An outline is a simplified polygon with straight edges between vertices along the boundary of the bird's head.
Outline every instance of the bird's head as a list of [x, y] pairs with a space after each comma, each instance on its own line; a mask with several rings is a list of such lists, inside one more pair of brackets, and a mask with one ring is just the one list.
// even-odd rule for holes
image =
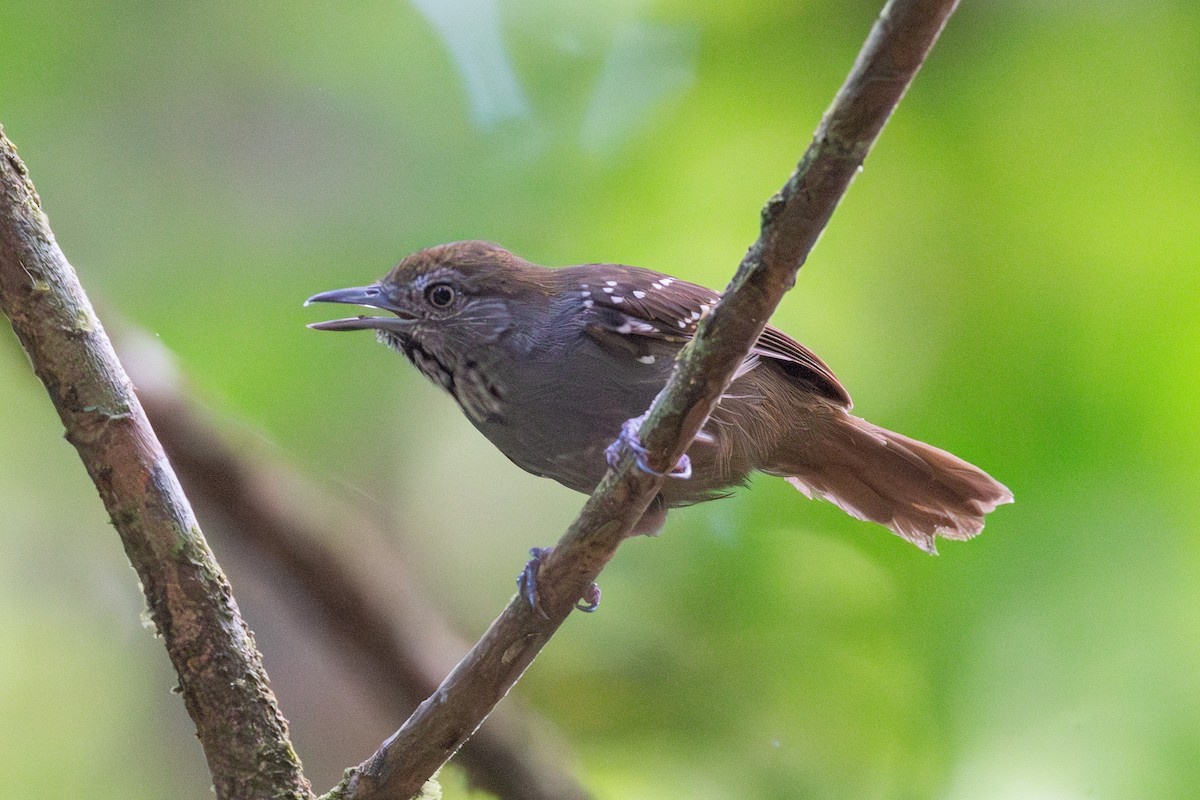
[[402, 350], [414, 343], [428, 349], [451, 352], [490, 343], [514, 326], [514, 308], [550, 297], [549, 271], [526, 262], [498, 245], [481, 241], [463, 241], [431, 247], [406, 257], [384, 277], [371, 285], [329, 291], [312, 296], [304, 303], [342, 303], [389, 311], [389, 315], [362, 315], [308, 324], [313, 329], [338, 331], [375, 329], [381, 341]]

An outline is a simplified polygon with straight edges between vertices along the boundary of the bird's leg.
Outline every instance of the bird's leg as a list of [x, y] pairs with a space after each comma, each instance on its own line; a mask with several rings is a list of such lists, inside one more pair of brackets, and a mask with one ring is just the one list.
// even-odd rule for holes
[[[647, 451], [638, 437], [638, 431], [645, 415], [637, 418], [629, 419], [623, 423], [620, 436], [606, 449], [606, 458], [610, 466], [615, 467], [619, 460], [621, 446], [627, 446], [635, 455], [637, 466], [645, 472], [666, 477], [689, 479], [692, 473], [690, 460], [687, 454], [682, 455], [674, 469], [665, 473], [654, 471], [646, 462]], [[547, 616], [541, 606], [537, 582], [540, 569], [553, 550], [549, 548], [534, 547], [529, 551], [532, 557], [517, 578], [519, 594], [528, 601], [533, 610], [543, 616]], [[665, 523], [667, 508], [661, 494], [656, 496], [644, 514], [634, 526], [629, 535], [656, 535]], [[601, 597], [601, 591], [598, 585], [592, 582], [575, 605], [578, 610], [590, 613], [598, 608]]]
[[692, 474], [691, 462], [687, 454], [682, 454], [676, 465], [670, 471], [660, 472], [650, 467], [647, 462], [648, 451], [641, 442], [639, 435], [640, 426], [645, 419], [645, 415], [635, 418], [627, 419], [622, 425], [618, 438], [605, 449], [606, 459], [610, 467], [615, 468], [620, 458], [622, 445], [634, 453], [637, 466], [643, 471], [654, 475], [685, 480], [690, 478]]
[[[540, 604], [540, 597], [537, 586], [537, 579], [542, 565], [554, 549], [550, 547], [545, 548], [535, 547], [530, 550], [531, 559], [525, 566], [517, 580], [518, 590], [521, 596], [525, 598], [533, 610], [544, 618], [549, 618]], [[588, 613], [594, 612], [599, 607], [601, 596], [601, 591], [598, 585], [593, 582], [585, 589], [583, 594], [575, 606], [578, 610]]]

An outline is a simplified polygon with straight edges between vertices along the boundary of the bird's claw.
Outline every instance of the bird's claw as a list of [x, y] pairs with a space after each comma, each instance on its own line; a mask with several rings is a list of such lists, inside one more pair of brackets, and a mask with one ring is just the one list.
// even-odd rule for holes
[[537, 585], [537, 577], [543, 562], [553, 548], [543, 548], [535, 547], [530, 549], [531, 560], [527, 562], [517, 580], [519, 594], [527, 601], [532, 609], [543, 617], [548, 617], [540, 605], [540, 600]]
[[[544, 618], [549, 618], [541, 605], [537, 584], [538, 575], [543, 564], [554, 549], [535, 547], [530, 549], [531, 560], [526, 564], [517, 580], [519, 594], [529, 603], [532, 610]], [[598, 585], [593, 582], [585, 589], [580, 601], [574, 605], [578, 610], [588, 613], [596, 611], [600, 603], [601, 591]]]
[[601, 598], [601, 590], [597, 583], [593, 582], [585, 589], [580, 601], [575, 602], [575, 608], [580, 611], [587, 613], [591, 613], [597, 610], [600, 604]]
[[640, 441], [639, 428], [645, 416], [626, 420], [622, 425], [618, 438], [607, 447], [605, 452], [607, 463], [614, 469], [619, 462], [622, 446], [627, 447], [635, 456], [635, 462], [639, 469], [653, 475], [684, 480], [689, 479], [692, 475], [692, 468], [689, 456], [685, 453], [681, 455], [675, 466], [669, 471], [661, 472], [650, 467], [647, 460], [648, 450]]

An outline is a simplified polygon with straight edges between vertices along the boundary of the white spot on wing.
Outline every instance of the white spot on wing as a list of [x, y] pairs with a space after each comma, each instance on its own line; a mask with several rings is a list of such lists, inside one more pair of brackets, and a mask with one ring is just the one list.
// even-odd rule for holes
[[652, 324], [630, 317], [625, 317], [622, 326], [618, 328], [618, 332], [627, 333], [632, 333], [653, 334], [657, 332], [657, 328]]
[[646, 292], [639, 290], [634, 290], [632, 293], [634, 297], [638, 299], [642, 299], [646, 297]]

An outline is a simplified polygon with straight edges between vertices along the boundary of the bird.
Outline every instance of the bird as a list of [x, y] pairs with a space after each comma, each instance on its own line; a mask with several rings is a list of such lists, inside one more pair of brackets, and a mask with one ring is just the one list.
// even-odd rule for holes
[[[677, 354], [720, 300], [718, 292], [660, 272], [618, 264], [593, 263], [557, 268], [538, 266], [493, 243], [474, 240], [437, 245], [408, 255], [375, 284], [317, 293], [305, 302], [351, 304], [385, 312], [310, 323], [309, 328], [326, 331], [374, 330], [378, 340], [406, 357], [420, 372], [451, 395], [473, 426], [518, 467], [583, 493], [591, 493], [606, 473], [613, 443], [621, 438], [636, 446], [636, 422], [668, 380]], [[936, 553], [936, 539], [967, 540], [982, 531], [985, 515], [1014, 498], [1006, 487], [979, 468], [939, 448], [886, 429], [851, 414], [851, 396], [819, 356], [777, 328], [767, 325], [686, 453], [687, 469], [672, 473], [630, 534], [656, 534], [670, 509], [727, 496], [756, 472], [783, 478], [806, 496], [830, 501], [855, 518], [880, 524], [928, 553]]]

